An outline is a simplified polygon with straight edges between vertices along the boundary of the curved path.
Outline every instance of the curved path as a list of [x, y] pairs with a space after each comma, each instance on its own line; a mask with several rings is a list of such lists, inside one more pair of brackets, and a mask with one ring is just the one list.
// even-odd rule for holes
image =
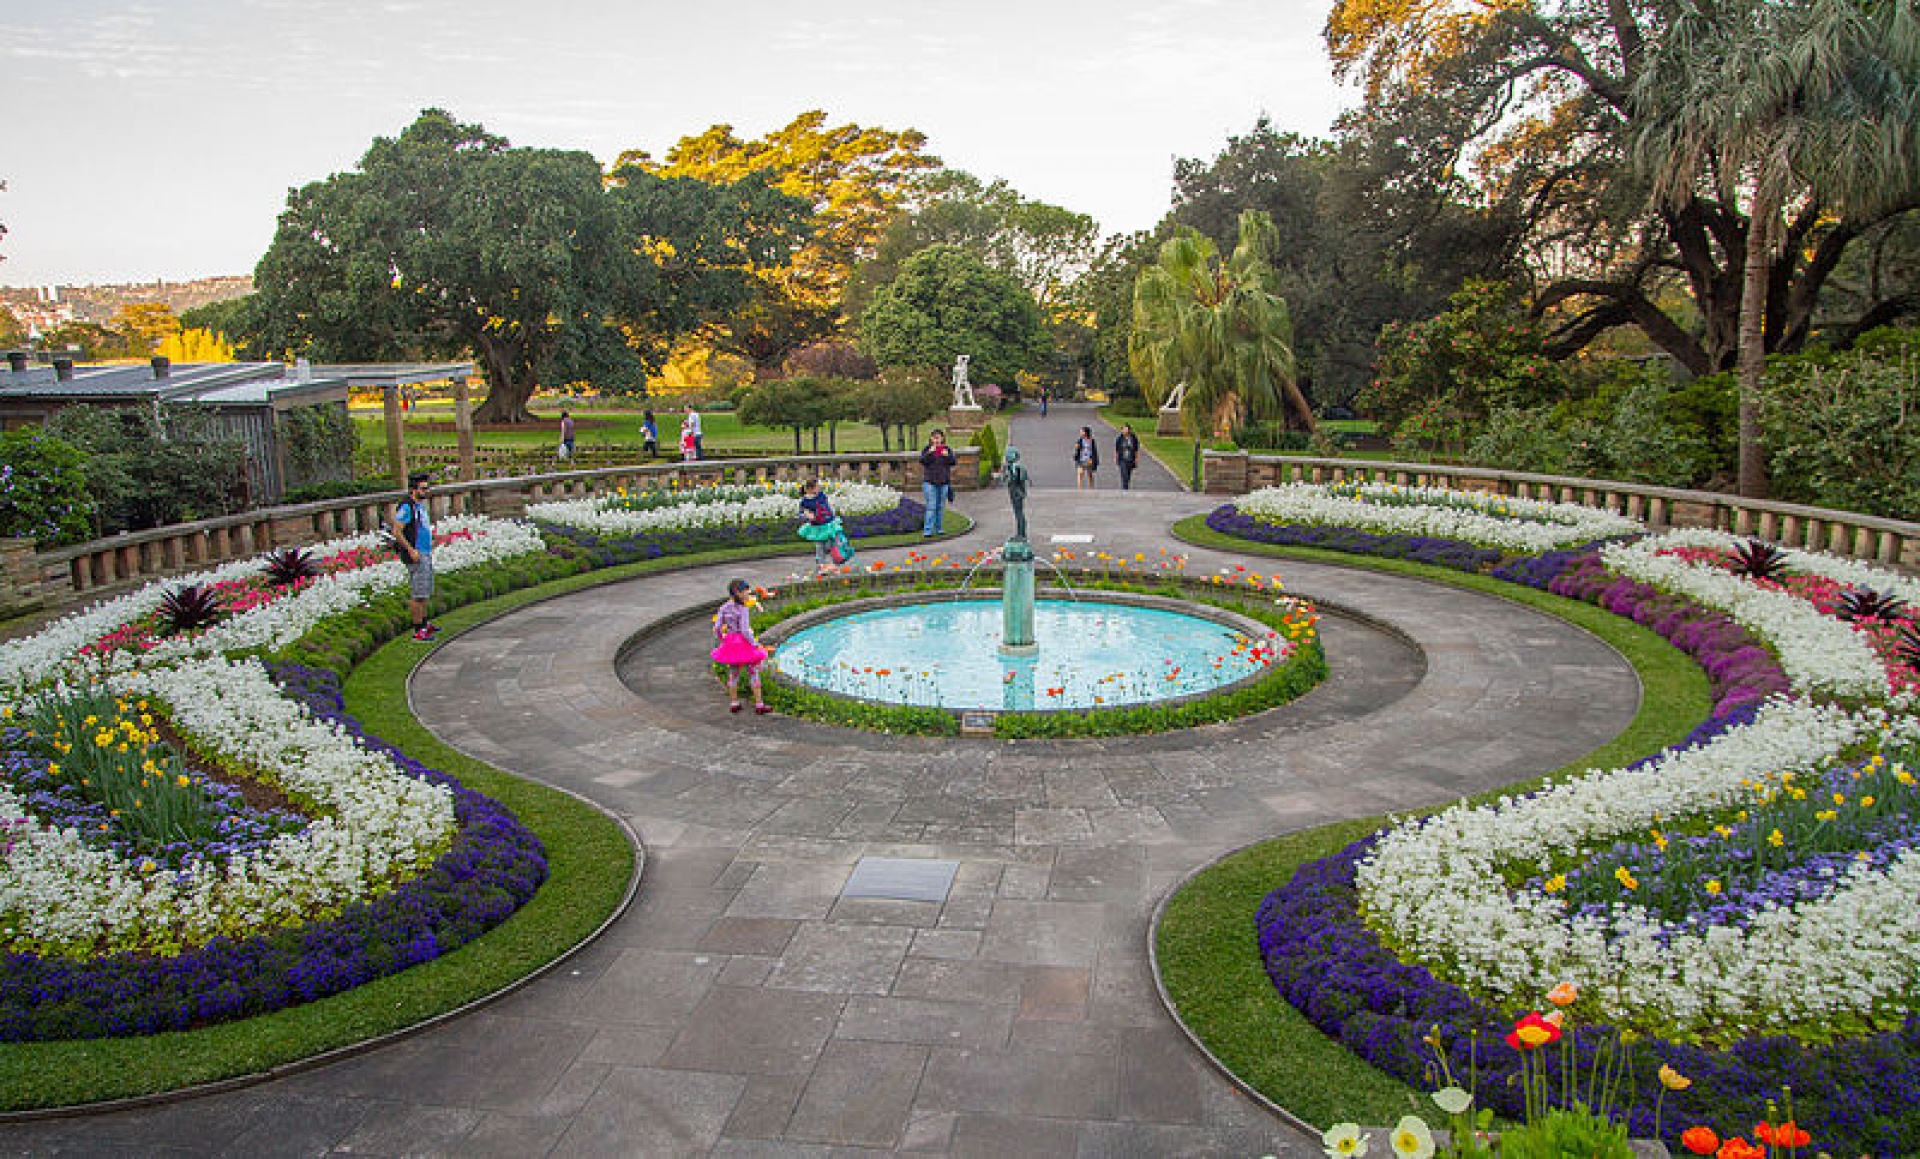
[[[1251, 719], [1165, 737], [1028, 743], [871, 737], [777, 717], [731, 716], [704, 674], [699, 640], [666, 633], [628, 658], [629, 689], [614, 673], [622, 643], [646, 625], [688, 606], [717, 604], [730, 571], [777, 584], [800, 560], [680, 572], [595, 588], [526, 608], [436, 647], [412, 682], [418, 715], [450, 743], [514, 773], [568, 787], [627, 817], [647, 844], [646, 870], [635, 907], [563, 970], [473, 1015], [382, 1050], [259, 1086], [151, 1109], [11, 1127], [0, 1134], [7, 1151], [164, 1154], [787, 1155], [879, 1150], [974, 1155], [1318, 1155], [1318, 1142], [1261, 1109], [1210, 1068], [1159, 1005], [1145, 947], [1152, 909], [1175, 882], [1222, 853], [1268, 835], [1342, 818], [1434, 804], [1561, 765], [1617, 734], [1637, 709], [1638, 682], [1617, 653], [1563, 622], [1487, 596], [1358, 570], [1192, 552], [1192, 575], [1244, 563], [1393, 630], [1330, 617], [1326, 637], [1336, 676], [1297, 703]], [[1043, 553], [1050, 535], [1086, 536], [1068, 549], [1157, 556], [1173, 520], [1211, 508], [1208, 498], [1169, 491], [1035, 489], [1028, 510]], [[962, 496], [980, 526], [950, 547], [960, 554], [998, 545], [1012, 526], [1001, 495]], [[849, 877], [864, 857], [893, 859], [875, 897], [848, 896]]]

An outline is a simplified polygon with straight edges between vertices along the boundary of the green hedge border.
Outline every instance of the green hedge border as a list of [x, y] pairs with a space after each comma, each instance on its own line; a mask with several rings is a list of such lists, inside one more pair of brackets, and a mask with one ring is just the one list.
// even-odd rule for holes
[[[347, 710], [371, 733], [509, 807], [546, 846], [550, 877], [533, 899], [499, 927], [450, 954], [341, 994], [254, 1018], [194, 1030], [141, 1037], [0, 1045], [0, 1122], [92, 1113], [244, 1086], [329, 1062], [430, 1027], [511, 991], [575, 953], [623, 910], [637, 884], [644, 854], [625, 825], [578, 796], [489, 767], [442, 743], [420, 724], [408, 707], [406, 682], [429, 652], [406, 636], [404, 595], [390, 594], [323, 624], [282, 658], [351, 670], [344, 684]], [[741, 548], [670, 557], [570, 574], [452, 608], [458, 589], [498, 587], [502, 577], [445, 576], [433, 609], [444, 639], [526, 606], [592, 587], [656, 573], [692, 569], [739, 559], [762, 559], [810, 553], [810, 546]], [[919, 546], [928, 542], [916, 534], [875, 539], [873, 547]], [[946, 539], [964, 533], [973, 525], [954, 512]]]
[[[1156, 979], [1171, 1014], [1234, 1082], [1290, 1117], [1324, 1128], [1337, 1120], [1387, 1124], [1410, 1112], [1431, 1111], [1426, 1094], [1378, 1070], [1320, 1032], [1276, 992], [1260, 958], [1252, 920], [1261, 900], [1308, 861], [1327, 856], [1379, 828], [1388, 818], [1380, 816], [1337, 823], [1252, 844], [1204, 867], [1170, 891], [1154, 916], [1148, 942]], [[1711, 707], [1708, 679], [1691, 659], [1648, 629], [1588, 604], [1487, 577], [1403, 561], [1370, 559], [1321, 549], [1275, 548], [1225, 536], [1206, 528], [1204, 515], [1177, 522], [1173, 536], [1197, 546], [1387, 572], [1475, 590], [1556, 616], [1588, 631], [1614, 648], [1633, 666], [1642, 684], [1641, 706], [1632, 723], [1615, 739], [1557, 770], [1482, 794], [1475, 801], [1490, 801], [1587, 768], [1621, 766], [1677, 742], [1706, 717]]]

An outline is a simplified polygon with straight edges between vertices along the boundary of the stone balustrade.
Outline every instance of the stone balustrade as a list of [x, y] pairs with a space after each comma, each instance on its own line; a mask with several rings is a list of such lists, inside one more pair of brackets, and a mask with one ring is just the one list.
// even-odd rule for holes
[[1579, 504], [1630, 516], [1655, 528], [1705, 527], [1912, 571], [1920, 571], [1920, 523], [1779, 502], [1746, 499], [1728, 494], [1479, 467], [1207, 451], [1203, 455], [1203, 481], [1206, 494], [1239, 495], [1259, 488], [1293, 482], [1323, 483], [1369, 481], [1481, 491], [1534, 500]]
[[[256, 510], [236, 515], [122, 534], [104, 540], [34, 553], [30, 541], [10, 541], [0, 572], [0, 615], [46, 610], [56, 612], [169, 575], [208, 568], [277, 548], [306, 545], [381, 528], [404, 493], [399, 489], [349, 498]], [[428, 502], [436, 519], [463, 513], [510, 519], [524, 515], [529, 505], [622, 490], [649, 490], [722, 484], [795, 483], [812, 476], [887, 486], [917, 496], [920, 477], [917, 451], [771, 458], [671, 461], [436, 485]], [[979, 487], [978, 447], [956, 447], [955, 487], [966, 491]]]

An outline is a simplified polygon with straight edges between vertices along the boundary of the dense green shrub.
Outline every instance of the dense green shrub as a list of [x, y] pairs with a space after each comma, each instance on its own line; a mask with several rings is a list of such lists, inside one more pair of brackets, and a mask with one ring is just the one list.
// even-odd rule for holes
[[1474, 462], [1518, 470], [1597, 477], [1665, 486], [1686, 487], [1703, 484], [1721, 464], [1713, 438], [1697, 417], [1698, 396], [1675, 390], [1663, 365], [1618, 364], [1588, 397], [1535, 408], [1498, 407], [1480, 427], [1467, 452]]
[[87, 453], [86, 479], [95, 507], [95, 537], [239, 512], [246, 506], [245, 448], [241, 442], [221, 429], [212, 413], [191, 407], [103, 406], [73, 405], [62, 409], [47, 422], [47, 431], [80, 447]]
[[331, 483], [352, 482], [354, 453], [357, 447], [357, 438], [353, 424], [343, 404], [301, 407], [283, 413], [278, 422], [286, 473], [285, 488], [290, 493], [299, 487]]
[[282, 502], [289, 505], [318, 502], [397, 490], [393, 480], [385, 478], [365, 478], [338, 480], [312, 484], [287, 491]]
[[0, 434], [0, 535], [32, 537], [40, 548], [82, 542], [91, 537], [94, 525], [94, 504], [86, 483], [86, 457], [81, 449], [36, 427]]
[[1920, 509], [1920, 332], [1880, 330], [1862, 342], [1857, 350], [1841, 355], [1822, 353], [1770, 360], [1762, 398], [1762, 429], [1769, 456], [1771, 493], [1778, 499], [1896, 518], [1912, 518]]

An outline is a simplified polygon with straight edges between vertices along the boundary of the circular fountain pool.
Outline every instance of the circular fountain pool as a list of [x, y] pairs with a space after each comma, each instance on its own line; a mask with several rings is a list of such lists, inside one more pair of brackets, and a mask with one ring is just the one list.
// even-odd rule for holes
[[1161, 603], [1042, 599], [1034, 607], [1034, 637], [1039, 645], [1032, 655], [1010, 656], [1001, 652], [1002, 606], [1000, 600], [971, 598], [830, 611], [781, 631], [771, 666], [784, 677], [834, 694], [878, 702], [962, 710], [1024, 711], [1079, 710], [1177, 700], [1209, 693], [1255, 678], [1287, 657], [1282, 642], [1256, 621], [1211, 609], [1174, 608]]

